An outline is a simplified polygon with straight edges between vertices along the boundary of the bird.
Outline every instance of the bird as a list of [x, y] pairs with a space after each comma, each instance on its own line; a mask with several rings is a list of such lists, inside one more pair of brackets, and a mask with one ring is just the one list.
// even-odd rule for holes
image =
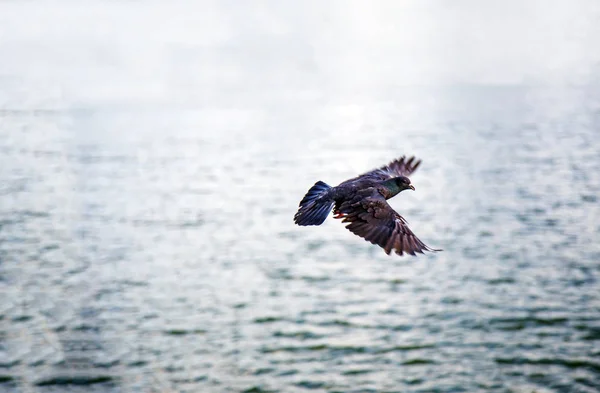
[[359, 236], [372, 243], [378, 245], [389, 255], [393, 250], [397, 255], [409, 254], [414, 256], [418, 253], [443, 251], [428, 247], [416, 236], [408, 226], [408, 222], [388, 204], [387, 200], [406, 190], [416, 190], [408, 177], [420, 166], [421, 160], [413, 156], [409, 158], [402, 156], [379, 168], [370, 171], [345, 181], [334, 187], [330, 186], [322, 181], [317, 181], [308, 191], [301, 201], [298, 210], [294, 216], [294, 223], [300, 226], [312, 226], [321, 225], [333, 209], [334, 219], [342, 219], [342, 223], [347, 223], [346, 228], [355, 235]]

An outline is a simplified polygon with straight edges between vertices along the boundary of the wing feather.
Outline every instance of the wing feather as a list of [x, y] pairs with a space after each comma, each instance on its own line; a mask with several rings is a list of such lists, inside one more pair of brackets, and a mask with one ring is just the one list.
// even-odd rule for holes
[[376, 180], [384, 181], [399, 176], [409, 176], [421, 165], [421, 160], [413, 156], [409, 158], [403, 156], [392, 161], [388, 164], [360, 175], [349, 181], [352, 181], [364, 178], [370, 178]]
[[346, 228], [355, 234], [374, 244], [376, 244], [383, 248], [387, 255], [393, 251], [399, 255], [406, 253], [413, 255], [427, 251], [440, 251], [427, 246], [415, 236], [408, 226], [404, 218], [394, 211], [384, 198], [376, 192], [366, 196], [362, 196], [359, 198], [341, 205], [340, 210], [344, 212], [343, 223], [347, 223]]

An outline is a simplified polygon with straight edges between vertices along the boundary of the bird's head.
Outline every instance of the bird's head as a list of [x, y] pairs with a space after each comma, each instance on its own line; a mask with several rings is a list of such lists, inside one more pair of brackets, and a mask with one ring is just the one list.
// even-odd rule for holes
[[405, 190], [410, 189], [415, 190], [414, 186], [411, 184], [410, 179], [404, 176], [400, 176], [385, 181], [381, 184], [387, 189], [386, 195], [386, 199], [390, 198]]
[[411, 183], [410, 179], [408, 177], [404, 176], [400, 176], [395, 178], [394, 177], [395, 184], [398, 188], [400, 192], [404, 190], [410, 189], [415, 190], [415, 188]]

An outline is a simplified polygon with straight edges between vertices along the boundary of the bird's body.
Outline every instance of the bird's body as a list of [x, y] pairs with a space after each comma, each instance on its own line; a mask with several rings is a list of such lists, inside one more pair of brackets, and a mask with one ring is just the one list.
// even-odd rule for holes
[[343, 182], [333, 188], [320, 181], [311, 188], [300, 203], [299, 209], [294, 218], [295, 223], [302, 226], [322, 224], [333, 208], [334, 218], [343, 219], [343, 223], [350, 223], [345, 227], [355, 234], [374, 244], [379, 244], [388, 255], [393, 250], [398, 254], [408, 253], [412, 255], [426, 251], [439, 251], [430, 248], [420, 241], [408, 227], [404, 218], [394, 211], [386, 201], [406, 189], [415, 190], [407, 176], [414, 172], [421, 162], [413, 157], [409, 159], [402, 157], [387, 165]]

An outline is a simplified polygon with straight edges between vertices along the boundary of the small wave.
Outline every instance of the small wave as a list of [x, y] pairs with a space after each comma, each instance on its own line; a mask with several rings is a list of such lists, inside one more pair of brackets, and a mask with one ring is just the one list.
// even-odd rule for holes
[[354, 369], [352, 370], [348, 370], [341, 373], [341, 374], [345, 376], [362, 375], [371, 373], [377, 370], [369, 369]]
[[404, 361], [400, 364], [407, 366], [413, 366], [422, 365], [435, 364], [435, 361], [429, 359], [415, 358], [416, 359], [412, 359]]
[[594, 327], [587, 329], [588, 333], [583, 336], [582, 337], [583, 340], [591, 341], [600, 340], [600, 327]]
[[556, 326], [565, 325], [568, 321], [568, 319], [564, 317], [550, 317], [546, 318], [538, 317], [525, 317], [521, 318], [494, 318], [490, 320], [490, 325], [500, 330], [521, 330], [532, 327], [551, 326]]
[[253, 386], [251, 387], [246, 389], [241, 392], [242, 393], [271, 393], [275, 392], [275, 391], [267, 389], [261, 386]]
[[284, 319], [280, 317], [274, 317], [268, 316], [270, 317], [261, 317], [255, 318], [253, 322], [259, 324], [264, 324], [276, 322], [283, 321]]
[[600, 372], [600, 363], [586, 359], [542, 358], [535, 359], [519, 357], [513, 358], [495, 358], [496, 363], [500, 364], [517, 365], [554, 365], [563, 366], [570, 369], [585, 368], [590, 369], [596, 372]]
[[325, 337], [321, 334], [317, 334], [309, 331], [302, 331], [288, 332], [276, 331], [273, 335], [274, 337], [295, 338], [303, 340], [312, 339], [317, 339]]
[[311, 390], [316, 389], [322, 389], [326, 388], [326, 384], [325, 382], [317, 381], [301, 381], [294, 384], [295, 386]]
[[44, 378], [39, 380], [34, 384], [37, 386], [68, 385], [91, 385], [101, 383], [106, 383], [115, 382], [115, 378], [113, 376], [105, 375], [66, 375], [62, 376], [55, 376]]
[[164, 334], [177, 336], [186, 335], [205, 334], [207, 330], [201, 329], [170, 329], [163, 332], [166, 333]]
[[426, 344], [404, 345], [388, 347], [377, 347], [363, 346], [343, 345], [315, 344], [314, 345], [292, 346], [270, 347], [265, 347], [260, 351], [264, 353], [285, 352], [304, 352], [325, 351], [349, 353], [362, 353], [381, 354], [393, 352], [408, 352], [418, 350], [434, 348], [436, 346], [432, 344]]
[[517, 281], [513, 278], [509, 277], [498, 277], [500, 278], [491, 279], [487, 280], [487, 283], [491, 285], [511, 284], [513, 284]]

